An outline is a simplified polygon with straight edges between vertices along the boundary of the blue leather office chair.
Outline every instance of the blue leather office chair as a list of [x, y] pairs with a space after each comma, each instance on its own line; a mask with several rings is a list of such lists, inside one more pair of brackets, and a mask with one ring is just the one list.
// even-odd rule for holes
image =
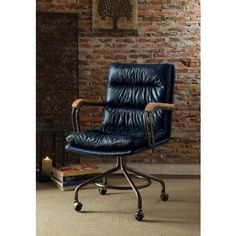
[[[142, 199], [138, 189], [149, 186], [152, 180], [158, 181], [161, 185], [161, 199], [166, 202], [169, 197], [165, 190], [165, 185], [162, 179], [150, 175], [144, 174], [127, 166], [126, 161], [128, 156], [167, 143], [171, 135], [172, 111], [177, 107], [173, 103], [175, 72], [174, 66], [170, 64], [122, 64], [116, 63], [109, 66], [108, 79], [108, 86], [105, 100], [101, 101], [86, 99], [78, 99], [73, 102], [72, 107], [72, 118], [73, 132], [67, 138], [66, 150], [83, 155], [117, 158], [117, 166], [90, 179], [79, 185], [75, 190], [74, 206], [76, 211], [80, 211], [82, 206], [78, 198], [78, 191], [84, 186], [98, 179], [104, 178], [104, 184], [96, 184], [100, 187], [99, 192], [104, 196], [108, 188], [117, 189], [133, 189], [138, 200], [137, 209], [134, 217], [141, 222], [144, 216], [142, 209]], [[82, 105], [93, 106], [104, 106], [103, 120], [101, 126], [87, 131], [80, 131], [79, 122], [79, 112]], [[107, 176], [119, 170], [121, 170], [131, 187], [126, 186], [112, 186], [107, 184]], [[138, 177], [146, 180], [145, 184], [136, 186], [130, 176], [129, 172], [134, 174]]]

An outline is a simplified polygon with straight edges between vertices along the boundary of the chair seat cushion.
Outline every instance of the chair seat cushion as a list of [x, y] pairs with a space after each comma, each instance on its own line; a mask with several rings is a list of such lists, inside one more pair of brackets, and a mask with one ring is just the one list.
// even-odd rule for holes
[[104, 150], [115, 150], [115, 151], [123, 149], [129, 149], [132, 145], [132, 138], [128, 136], [124, 136], [120, 135], [116, 136], [111, 134], [106, 134], [96, 130], [91, 130], [93, 131], [77, 132], [72, 134], [67, 137], [67, 140], [70, 144], [91, 149]]
[[137, 138], [133, 137], [135, 136], [129, 135], [125, 132], [118, 132], [112, 133], [104, 131], [104, 129], [100, 128], [101, 129], [97, 129], [81, 132], [77, 132], [73, 133], [68, 136], [67, 137], [67, 141], [70, 145], [88, 149], [96, 150], [101, 151], [117, 151], [132, 150], [137, 146], [143, 145], [147, 144], [147, 139], [146, 141], [143, 133], [141, 137]]
[[[68, 143], [67, 149], [69, 149], [72, 151], [87, 155], [91, 154], [94, 155], [100, 155], [116, 153], [117, 156], [119, 152], [124, 154], [125, 153], [130, 154], [135, 152], [140, 149], [144, 149], [148, 148], [148, 142], [146, 134], [144, 130], [142, 129], [129, 128], [107, 127], [102, 126], [91, 130], [76, 132], [72, 133], [66, 138]], [[165, 132], [159, 130], [156, 137], [156, 141], [163, 142], [166, 138]]]

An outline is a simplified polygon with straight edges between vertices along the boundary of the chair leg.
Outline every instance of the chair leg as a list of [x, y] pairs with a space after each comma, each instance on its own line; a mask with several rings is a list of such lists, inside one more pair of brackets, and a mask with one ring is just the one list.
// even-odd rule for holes
[[138, 209], [135, 214], [135, 218], [139, 221], [141, 221], [143, 219], [144, 215], [142, 209], [142, 200], [141, 195], [139, 191], [133, 182], [128, 173], [126, 169], [126, 166], [124, 162], [123, 163], [123, 159], [121, 156], [121, 170], [122, 170], [124, 175], [131, 186], [136, 195], [136, 196], [138, 200]]
[[129, 167], [126, 167], [127, 170], [135, 174], [146, 177], [147, 178], [151, 179], [160, 183], [162, 187], [161, 194], [160, 196], [163, 201], [167, 201], [169, 197], [168, 193], [165, 192], [165, 184], [163, 180], [152, 175], [145, 174], [139, 171], [133, 169]]
[[74, 208], [76, 211], [80, 211], [82, 209], [82, 205], [78, 200], [78, 193], [81, 188], [89, 184], [90, 183], [94, 182], [95, 180], [100, 179], [107, 176], [108, 175], [109, 175], [120, 169], [119, 163], [116, 167], [105, 172], [97, 175], [89, 179], [77, 186], [75, 190], [74, 201]]

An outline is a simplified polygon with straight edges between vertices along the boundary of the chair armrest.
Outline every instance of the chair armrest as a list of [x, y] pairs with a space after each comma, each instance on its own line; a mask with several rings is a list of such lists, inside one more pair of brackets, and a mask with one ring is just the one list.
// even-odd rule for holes
[[174, 110], [177, 109], [177, 105], [168, 103], [163, 103], [151, 102], [147, 104], [145, 108], [145, 111], [150, 113], [154, 111], [156, 109], [170, 110]]
[[72, 114], [71, 112], [72, 123], [73, 133], [74, 131], [78, 131], [80, 130], [79, 119], [79, 115], [80, 109], [83, 105], [92, 106], [104, 106], [104, 102], [102, 101], [97, 100], [93, 99], [76, 99], [72, 104]]
[[154, 151], [155, 143], [155, 141], [153, 127], [152, 112], [157, 109], [168, 110], [173, 110], [177, 109], [177, 106], [175, 104], [163, 103], [151, 102], [147, 104], [145, 108], [145, 123], [147, 135], [149, 146], [150, 147], [152, 148], [152, 152]]
[[104, 104], [104, 102], [102, 101], [97, 100], [93, 99], [76, 99], [72, 104], [72, 108], [78, 109], [83, 105], [90, 105], [99, 106], [103, 106]]

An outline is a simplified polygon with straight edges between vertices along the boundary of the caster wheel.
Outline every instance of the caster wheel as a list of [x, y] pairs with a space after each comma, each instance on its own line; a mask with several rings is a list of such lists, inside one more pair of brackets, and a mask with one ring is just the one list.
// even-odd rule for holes
[[166, 201], [170, 198], [169, 197], [168, 193], [161, 193], [161, 195], [160, 196], [162, 201]]
[[143, 211], [142, 210], [138, 210], [135, 214], [135, 216], [136, 220], [141, 221], [143, 220], [144, 216]]
[[99, 192], [101, 195], [105, 195], [107, 191], [107, 189], [105, 188], [101, 188], [100, 187]]
[[75, 202], [74, 203], [74, 209], [79, 212], [82, 208], [82, 203], [81, 203], [77, 201]]

